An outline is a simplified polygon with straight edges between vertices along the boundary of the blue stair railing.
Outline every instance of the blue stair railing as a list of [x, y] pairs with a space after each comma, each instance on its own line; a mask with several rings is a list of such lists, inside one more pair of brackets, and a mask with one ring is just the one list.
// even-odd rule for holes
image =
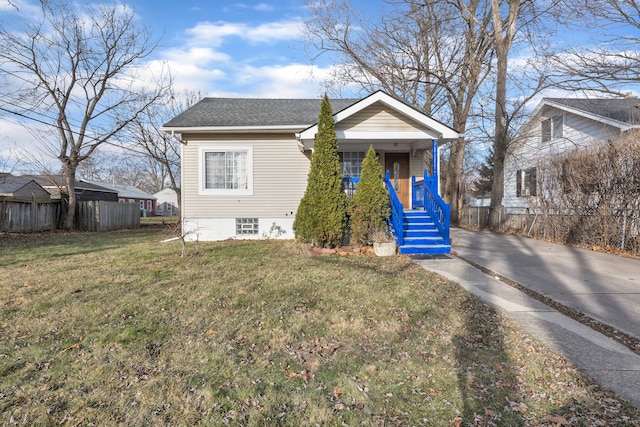
[[390, 171], [387, 169], [384, 180], [389, 193], [391, 209], [391, 213], [389, 221], [398, 246], [402, 246], [404, 244], [403, 227], [403, 206], [399, 199], [391, 182], [390, 177]]
[[444, 241], [445, 246], [450, 244], [450, 237], [449, 233], [450, 227], [450, 205], [444, 202], [438, 193], [437, 186], [437, 176], [428, 176], [428, 171], [424, 170], [424, 179], [416, 182], [415, 175], [412, 179], [412, 209], [416, 209], [421, 208], [430, 214]]

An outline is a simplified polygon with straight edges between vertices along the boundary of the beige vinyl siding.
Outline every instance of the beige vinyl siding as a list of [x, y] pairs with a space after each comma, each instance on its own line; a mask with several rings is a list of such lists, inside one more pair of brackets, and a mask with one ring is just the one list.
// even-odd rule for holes
[[425, 128], [412, 120], [381, 103], [376, 103], [361, 111], [343, 120], [336, 125], [336, 130], [347, 131], [362, 131], [371, 132], [384, 131], [388, 132], [393, 131], [423, 131]]
[[[293, 134], [289, 135], [257, 135], [252, 139], [244, 138], [233, 135], [183, 135], [183, 139], [188, 141], [183, 151], [183, 215], [187, 218], [224, 218], [247, 217], [288, 217], [294, 215], [305, 190], [310, 161], [299, 149]], [[253, 150], [253, 195], [199, 195], [200, 172], [201, 168], [199, 153], [201, 147], [215, 147], [216, 144], [227, 146], [237, 145], [244, 147], [251, 146]]]
[[415, 176], [416, 180], [422, 179], [424, 175], [425, 166], [426, 164], [424, 159], [425, 157], [425, 150], [416, 150], [414, 157], [410, 153], [410, 176]]

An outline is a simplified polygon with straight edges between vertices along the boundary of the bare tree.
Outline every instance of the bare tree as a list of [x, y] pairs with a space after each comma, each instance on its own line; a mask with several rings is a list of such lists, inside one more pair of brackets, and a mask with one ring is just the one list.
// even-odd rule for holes
[[592, 37], [586, 43], [570, 46], [561, 53], [550, 54], [542, 65], [550, 74], [559, 88], [573, 91], [577, 90], [621, 96], [628, 94], [629, 85], [638, 85], [640, 81], [640, 51], [636, 48], [640, 42], [640, 3], [636, 0], [564, 0], [564, 15], [573, 17], [575, 22], [582, 24], [587, 23], [597, 31], [591, 31]]
[[78, 166], [92, 155], [98, 147], [112, 139], [163, 95], [170, 86], [170, 80], [162, 74], [148, 83], [141, 79], [140, 62], [149, 56], [156, 47], [149, 29], [137, 26], [135, 13], [125, 6], [115, 3], [111, 5], [95, 4], [79, 9], [63, 0], [41, 0], [38, 16], [17, 11], [0, 23], [0, 68], [3, 72], [5, 81], [1, 87], [4, 105], [15, 111], [26, 112], [44, 122], [57, 134], [57, 157], [62, 164], [68, 208], [63, 227], [70, 229], [74, 224], [76, 200], [74, 184]]
[[501, 13], [501, 0], [491, 0], [493, 28], [492, 40], [496, 54], [496, 71], [494, 141], [493, 147], [494, 153], [493, 168], [493, 185], [491, 195], [490, 226], [495, 228], [499, 227], [499, 212], [502, 202], [504, 190], [504, 162], [509, 141], [508, 134], [509, 129], [507, 121], [509, 114], [507, 110], [507, 77], [509, 52], [516, 34], [518, 20], [523, 0], [509, 0], [507, 14], [504, 18]]
[[124, 147], [136, 155], [142, 157], [151, 182], [155, 185], [155, 193], [165, 188], [174, 189], [180, 201], [181, 188], [180, 173], [180, 155], [181, 149], [179, 139], [161, 130], [162, 126], [172, 118], [192, 106], [206, 95], [202, 92], [186, 90], [178, 93], [172, 90], [166, 93], [161, 102], [157, 103], [135, 119], [128, 128], [127, 133], [129, 143]]
[[[537, 62], [536, 49], [545, 44], [544, 37], [550, 37], [553, 32], [547, 24], [552, 23], [559, 1], [537, 2], [530, 0], [491, 0], [492, 18], [492, 26], [488, 28], [488, 35], [494, 47], [496, 63], [494, 93], [493, 156], [493, 185], [491, 193], [489, 224], [492, 228], [499, 228], [500, 214], [504, 192], [504, 161], [513, 139], [515, 125], [522, 121], [522, 112], [529, 101], [544, 89], [553, 85], [546, 70], [538, 70], [530, 65]], [[517, 70], [508, 66], [514, 44], [527, 48], [530, 59]]]
[[[409, 102], [427, 114], [448, 122], [462, 134], [467, 131], [467, 121], [473, 107], [475, 98], [482, 84], [491, 71], [492, 44], [484, 28], [491, 24], [491, 7], [483, 0], [452, 1], [416, 0], [390, 1], [386, 4], [392, 8], [388, 13], [384, 13], [379, 22], [371, 24], [362, 17], [363, 12], [353, 8], [349, 2], [309, 2], [311, 15], [306, 24], [308, 38], [320, 54], [335, 54], [340, 63], [333, 77], [333, 82], [343, 85], [356, 83], [366, 92], [381, 88]], [[466, 141], [461, 138], [451, 144], [444, 188], [444, 199], [453, 205], [452, 212], [456, 215], [461, 200], [463, 163]]]

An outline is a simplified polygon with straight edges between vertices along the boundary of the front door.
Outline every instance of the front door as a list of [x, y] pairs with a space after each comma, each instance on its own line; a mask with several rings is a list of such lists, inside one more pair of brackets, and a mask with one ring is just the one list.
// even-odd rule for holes
[[409, 162], [410, 160], [409, 153], [385, 153], [385, 174], [387, 169], [390, 173], [390, 180], [400, 201], [405, 209], [410, 209], [410, 205], [411, 185], [409, 171]]

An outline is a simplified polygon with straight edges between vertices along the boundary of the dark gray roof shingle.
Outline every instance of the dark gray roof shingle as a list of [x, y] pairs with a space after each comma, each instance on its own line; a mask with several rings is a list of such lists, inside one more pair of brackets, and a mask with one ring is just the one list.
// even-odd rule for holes
[[545, 98], [549, 101], [564, 105], [568, 107], [581, 110], [586, 112], [622, 122], [623, 123], [633, 125], [640, 124], [640, 100], [636, 98], [601, 99], [583, 99], [561, 98]]
[[[243, 127], [276, 126], [299, 126], [303, 129], [316, 123], [320, 112], [321, 99], [281, 99], [239, 98], [205, 98], [192, 107], [170, 120], [164, 127]], [[356, 103], [360, 99], [331, 99], [330, 103], [334, 114]]]

